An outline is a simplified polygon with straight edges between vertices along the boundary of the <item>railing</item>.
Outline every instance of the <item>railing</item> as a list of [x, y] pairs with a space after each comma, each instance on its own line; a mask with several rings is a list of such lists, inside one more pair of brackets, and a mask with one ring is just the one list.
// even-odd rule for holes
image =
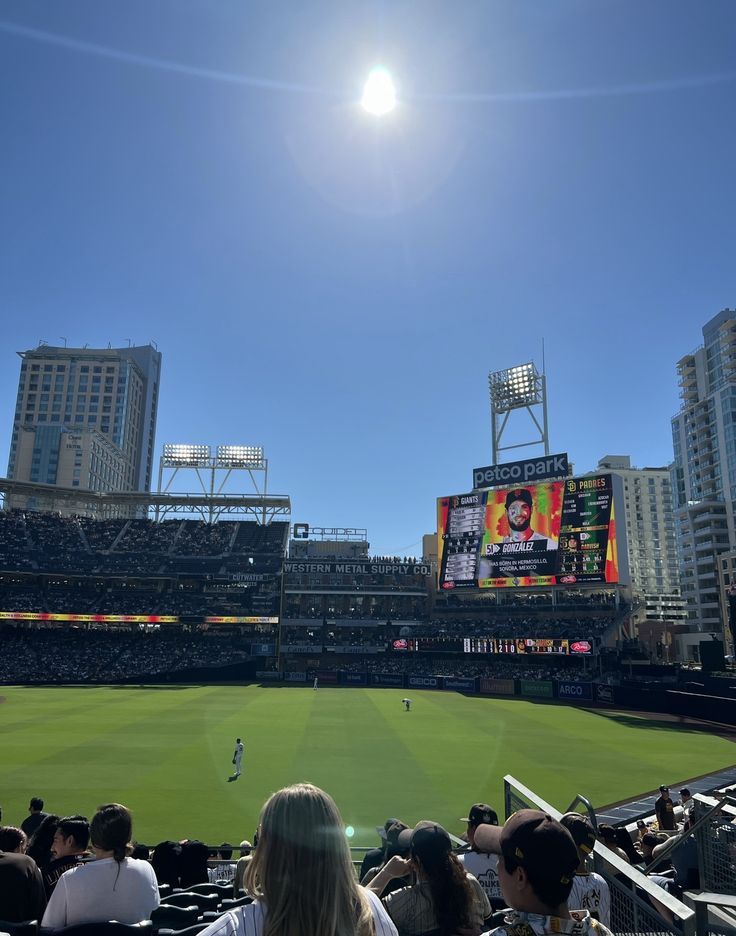
[[[616, 934], [680, 934], [684, 936], [695, 936], [696, 911], [679, 901], [613, 852], [596, 842], [592, 859], [593, 869], [605, 879], [609, 886], [611, 897], [611, 916], [610, 929]], [[561, 813], [510, 775], [504, 776], [504, 804], [507, 818], [518, 809], [527, 808], [540, 809], [557, 819], [561, 818]], [[680, 922], [670, 924], [658, 911], [648, 898], [655, 900]], [[583, 797], [578, 796], [574, 802], [588, 803]]]
[[736, 799], [728, 795], [715, 797], [698, 794], [694, 798], [693, 818], [695, 822], [694, 831], [698, 847], [698, 861], [701, 877], [701, 886], [704, 891], [716, 894], [736, 895], [736, 827], [733, 823], [736, 818]]

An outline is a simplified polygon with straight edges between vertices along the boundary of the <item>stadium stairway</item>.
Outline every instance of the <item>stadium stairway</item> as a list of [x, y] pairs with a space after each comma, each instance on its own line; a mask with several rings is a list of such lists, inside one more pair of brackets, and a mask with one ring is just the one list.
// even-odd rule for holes
[[[654, 791], [645, 795], [623, 802], [611, 805], [595, 811], [598, 823], [610, 824], [614, 826], [627, 825], [650, 816], [653, 812], [653, 803], [659, 793]], [[724, 770], [693, 780], [684, 780], [678, 783], [670, 783], [670, 787], [674, 791], [687, 787], [693, 793], [708, 794], [724, 788], [736, 785], [736, 765]]]

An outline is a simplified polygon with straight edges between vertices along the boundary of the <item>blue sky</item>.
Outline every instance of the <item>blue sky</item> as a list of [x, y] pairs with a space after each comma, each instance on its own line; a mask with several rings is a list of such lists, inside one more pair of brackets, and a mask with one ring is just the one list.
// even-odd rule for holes
[[[541, 357], [545, 341], [552, 451], [566, 451], [581, 472], [607, 453], [630, 453], [636, 465], [664, 464], [672, 460], [670, 417], [678, 408], [676, 361], [700, 343], [702, 323], [736, 301], [734, 235], [736, 112], [736, 7], [732, 1], [518, 0], [511, 2], [248, 2], [241, 0], [4, 0], [0, 8], [0, 303], [4, 334], [0, 385], [0, 461], [6, 466], [19, 364], [14, 352], [48, 342], [97, 345], [157, 342], [164, 358], [157, 441], [263, 444], [269, 459], [270, 491], [291, 495], [294, 520], [324, 526], [366, 527], [375, 553], [415, 553], [435, 523], [435, 497], [469, 489], [472, 467], [491, 463], [487, 372]], [[380, 62], [394, 74], [401, 105], [389, 118], [373, 119], [356, 105], [369, 69]]]

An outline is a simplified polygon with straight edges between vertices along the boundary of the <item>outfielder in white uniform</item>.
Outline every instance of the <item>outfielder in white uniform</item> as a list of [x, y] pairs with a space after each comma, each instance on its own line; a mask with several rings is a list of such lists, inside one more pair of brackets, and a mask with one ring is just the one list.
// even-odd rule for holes
[[244, 745], [240, 738], [236, 738], [236, 745], [233, 757], [232, 762], [236, 769], [235, 776], [240, 776], [242, 772], [241, 767], [242, 759], [244, 751]]

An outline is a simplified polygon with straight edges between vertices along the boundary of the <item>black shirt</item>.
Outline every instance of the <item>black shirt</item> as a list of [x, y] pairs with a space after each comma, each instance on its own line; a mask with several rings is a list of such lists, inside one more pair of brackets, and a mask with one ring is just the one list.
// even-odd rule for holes
[[25, 855], [0, 851], [0, 919], [9, 922], [20, 922], [32, 920], [41, 920], [46, 906], [46, 900], [41, 873], [33, 860]]

